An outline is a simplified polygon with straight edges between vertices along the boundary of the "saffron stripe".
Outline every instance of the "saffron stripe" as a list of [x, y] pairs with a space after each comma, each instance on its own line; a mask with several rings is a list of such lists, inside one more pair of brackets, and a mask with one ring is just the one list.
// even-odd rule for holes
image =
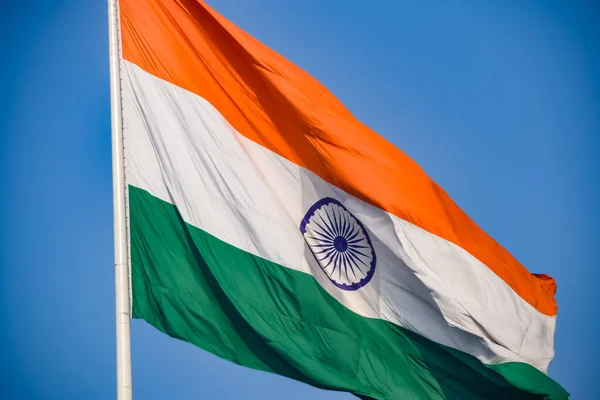
[[153, 75], [199, 95], [210, 102], [229, 122], [242, 135], [299, 166], [307, 169], [353, 196], [371, 204], [463, 248], [501, 278], [520, 296], [541, 313], [551, 316], [556, 315], [555, 284], [550, 276], [531, 274], [506, 250], [474, 223], [420, 167], [401, 151], [357, 120], [328, 90], [306, 73], [235, 26], [199, 0], [121, 0], [123, 57]]

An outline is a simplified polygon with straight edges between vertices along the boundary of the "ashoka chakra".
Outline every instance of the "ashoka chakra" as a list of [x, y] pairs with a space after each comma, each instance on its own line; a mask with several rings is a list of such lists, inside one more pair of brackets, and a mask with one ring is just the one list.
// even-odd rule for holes
[[323, 271], [334, 285], [344, 290], [356, 290], [367, 284], [371, 279], [374, 273], [376, 264], [376, 256], [369, 235], [360, 221], [353, 215], [337, 200], [330, 198], [323, 198], [314, 204], [308, 211], [301, 222], [300, 229], [313, 255]]

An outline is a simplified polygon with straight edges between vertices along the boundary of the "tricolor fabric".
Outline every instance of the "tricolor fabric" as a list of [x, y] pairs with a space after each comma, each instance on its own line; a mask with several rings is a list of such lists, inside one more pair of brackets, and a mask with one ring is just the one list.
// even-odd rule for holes
[[120, 0], [120, 20], [122, 44], [121, 77], [133, 317], [143, 319], [160, 330], [241, 365], [282, 375], [322, 388], [349, 392], [366, 399], [566, 399], [568, 393], [545, 373], [553, 356], [556, 315], [555, 284], [551, 277], [532, 274], [480, 228], [409, 157], [353, 117], [327, 89], [301, 69], [251, 37], [199, 0]]

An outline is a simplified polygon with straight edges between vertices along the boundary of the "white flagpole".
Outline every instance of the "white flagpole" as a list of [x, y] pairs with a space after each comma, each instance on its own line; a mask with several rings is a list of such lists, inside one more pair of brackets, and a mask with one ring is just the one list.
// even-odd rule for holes
[[130, 337], [130, 307], [128, 257], [126, 218], [126, 203], [124, 169], [124, 163], [121, 91], [120, 64], [121, 52], [119, 16], [119, 5], [118, 0], [108, 0], [109, 32], [110, 89], [111, 107], [112, 145], [113, 191], [114, 225], [115, 288], [116, 304], [116, 340], [117, 372], [117, 400], [132, 400]]

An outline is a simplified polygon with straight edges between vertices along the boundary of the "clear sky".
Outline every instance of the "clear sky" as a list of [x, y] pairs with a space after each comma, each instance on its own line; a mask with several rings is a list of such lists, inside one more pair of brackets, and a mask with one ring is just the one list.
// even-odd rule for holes
[[[476, 1], [224, 0], [209, 0], [209, 4], [238, 25], [303, 68], [327, 86], [356, 116], [415, 159], [483, 229], [494, 237], [533, 272], [548, 273], [557, 280], [559, 311], [556, 335], [556, 354], [549, 373], [578, 399], [595, 399], [600, 391], [600, 289], [600, 8], [591, 1]], [[115, 394], [115, 358], [112, 211], [107, 20], [106, 1], [40, 1], [3, 3], [1, 16], [0, 91], [1, 177], [3, 183], [0, 198], [0, 399], [109, 399]], [[281, 377], [240, 367], [162, 334], [142, 321], [132, 321], [134, 398], [141, 399], [350, 399], [351, 395], [322, 391]]]

